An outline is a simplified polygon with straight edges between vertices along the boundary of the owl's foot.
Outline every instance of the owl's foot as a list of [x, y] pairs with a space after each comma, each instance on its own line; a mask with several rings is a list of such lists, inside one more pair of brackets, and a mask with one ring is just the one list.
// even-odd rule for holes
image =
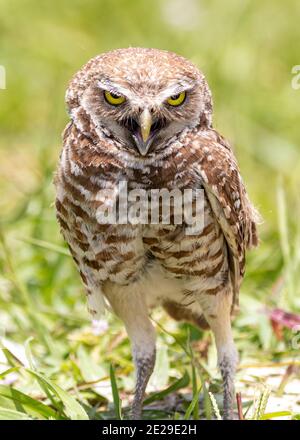
[[219, 366], [223, 381], [223, 420], [233, 420], [234, 416], [235, 392], [234, 382], [236, 367], [238, 359], [238, 355], [235, 347], [232, 341], [228, 341], [228, 344], [219, 347], [218, 359]]
[[230, 316], [231, 312], [231, 295], [225, 289], [222, 293], [221, 291], [218, 296], [213, 296], [205, 295], [199, 296], [199, 301], [205, 317], [214, 335], [218, 356], [218, 363], [223, 381], [224, 397], [223, 406], [224, 410], [223, 419], [227, 420], [235, 418], [233, 411], [235, 400], [234, 381], [237, 362], [238, 362], [238, 354], [234, 344], [231, 328], [231, 320]]
[[219, 364], [220, 369], [223, 380], [223, 420], [234, 420], [234, 411], [233, 411], [235, 399], [234, 379], [237, 360], [237, 353], [234, 346], [227, 348], [226, 353], [221, 354]]
[[142, 417], [142, 409], [143, 401], [147, 384], [153, 371], [155, 362], [155, 349], [152, 354], [147, 356], [141, 357], [136, 356], [135, 360], [136, 370], [136, 385], [134, 398], [132, 406], [131, 414], [130, 419], [133, 420], [140, 420]]

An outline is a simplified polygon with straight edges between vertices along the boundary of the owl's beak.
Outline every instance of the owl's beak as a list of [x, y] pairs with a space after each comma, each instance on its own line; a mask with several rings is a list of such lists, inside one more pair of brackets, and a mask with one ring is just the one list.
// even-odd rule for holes
[[158, 119], [154, 120], [149, 109], [145, 108], [139, 116], [137, 120], [132, 118], [127, 118], [125, 121], [125, 126], [131, 134], [137, 148], [141, 156], [146, 156], [153, 142], [159, 134], [160, 130], [166, 126], [166, 121], [162, 119]]
[[151, 145], [153, 138], [151, 135], [152, 119], [151, 113], [150, 112], [148, 108], [145, 108], [140, 115], [139, 120], [139, 129], [140, 133], [135, 137], [136, 144], [139, 151], [142, 156], [146, 155]]
[[142, 138], [143, 142], [145, 143], [148, 141], [150, 134], [152, 122], [152, 119], [150, 111], [146, 108], [141, 114], [139, 120]]

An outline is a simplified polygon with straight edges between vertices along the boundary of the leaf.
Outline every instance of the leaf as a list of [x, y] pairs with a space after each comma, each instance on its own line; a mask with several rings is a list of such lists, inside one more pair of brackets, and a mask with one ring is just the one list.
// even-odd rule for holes
[[0, 420], [32, 420], [33, 418], [24, 413], [12, 410], [7, 409], [0, 407]]
[[33, 339], [33, 337], [29, 337], [25, 342], [24, 346], [25, 350], [25, 354], [29, 365], [32, 370], [35, 370], [35, 365], [33, 357], [31, 350], [30, 343]]
[[203, 382], [203, 388], [204, 404], [204, 408], [205, 416], [207, 420], [211, 420], [212, 416], [213, 409], [212, 407], [211, 400], [209, 396], [208, 389], [205, 382]]
[[[62, 412], [63, 405], [59, 402], [56, 399], [53, 395], [53, 394], [49, 389], [49, 388], [42, 380], [38, 379], [37, 380], [37, 381], [40, 387], [44, 392], [52, 404], [57, 410], [59, 414], [59, 417], [64, 418], [64, 416]], [[27, 363], [32, 371], [36, 371], [36, 369], [33, 356], [31, 350], [30, 343], [32, 339], [31, 337], [26, 340], [25, 345], [25, 354]]]
[[61, 246], [57, 245], [53, 243], [42, 240], [36, 239], [32, 237], [25, 237], [21, 238], [18, 238], [19, 241], [37, 246], [66, 256], [71, 256], [69, 251], [65, 248]]
[[260, 340], [264, 350], [268, 350], [270, 348], [273, 334], [269, 321], [266, 316], [262, 315], [260, 320], [258, 324], [258, 331]]
[[12, 367], [6, 370], [1, 373], [0, 374], [0, 380], [4, 379], [5, 377], [13, 372], [17, 371], [20, 369], [17, 367]]
[[166, 386], [167, 386], [169, 377], [169, 366], [168, 349], [166, 345], [163, 345], [158, 348], [157, 352], [155, 368], [153, 374], [151, 378], [151, 383], [156, 389], [160, 389]]
[[104, 369], [99, 366], [95, 364], [93, 360], [91, 355], [89, 355], [83, 346], [84, 345], [80, 345], [77, 351], [78, 362], [78, 366], [80, 369], [84, 381], [88, 382], [92, 382], [99, 381], [101, 377], [105, 375]]
[[10, 365], [15, 368], [23, 366], [28, 366], [24, 348], [22, 345], [9, 340], [3, 339], [2, 342], [2, 347], [3, 345], [2, 351]]
[[198, 368], [198, 373], [203, 387], [204, 405], [204, 410], [206, 419], [209, 420], [211, 419], [212, 415], [212, 406], [211, 401], [206, 384], [204, 378], [202, 371], [199, 369]]
[[2, 396], [13, 401], [16, 407], [16, 408], [24, 406], [24, 409], [26, 412], [31, 411], [34, 415], [39, 416], [46, 419], [51, 418], [56, 418], [57, 414], [53, 409], [46, 405], [36, 400], [16, 389], [15, 388], [2, 385], [0, 385], [0, 396]]
[[117, 420], [122, 420], [121, 406], [121, 402], [122, 403], [120, 399], [116, 381], [114, 369], [112, 363], [110, 366], [110, 377], [112, 392], [115, 410]]
[[186, 370], [183, 376], [183, 377], [177, 380], [167, 388], [165, 390], [153, 393], [149, 397], [144, 400], [144, 404], [147, 405], [155, 401], [160, 400], [161, 400], [169, 394], [187, 386], [188, 386], [190, 379], [188, 374]]
[[289, 411], [280, 411], [278, 412], [266, 413], [260, 417], [260, 420], [268, 420], [274, 418], [290, 416], [293, 414]]
[[[198, 396], [198, 392], [197, 375], [195, 365], [195, 361], [194, 352], [191, 343], [191, 338], [190, 327], [188, 327], [187, 332], [187, 349], [190, 354], [191, 359], [192, 377], [192, 385], [193, 397]], [[193, 410], [193, 419], [198, 421], [199, 417], [199, 398], [197, 398], [194, 405]]]
[[35, 377], [47, 387], [60, 399], [64, 407], [65, 411], [65, 415], [72, 420], [88, 420], [89, 418], [83, 407], [79, 404], [75, 398], [70, 395], [59, 386], [49, 379], [44, 377], [44, 376], [34, 370], [26, 369], [27, 372]]
[[202, 388], [202, 383], [195, 394], [185, 414], [184, 419], [185, 420], [189, 420], [191, 415], [193, 411], [195, 406], [199, 400], [199, 396]]
[[[192, 366], [192, 382], [193, 395], [194, 397], [197, 392], [198, 387], [197, 382], [197, 376], [196, 369], [193, 361]], [[193, 413], [193, 419], [195, 420], [199, 420], [199, 400], [198, 398], [194, 406]]]

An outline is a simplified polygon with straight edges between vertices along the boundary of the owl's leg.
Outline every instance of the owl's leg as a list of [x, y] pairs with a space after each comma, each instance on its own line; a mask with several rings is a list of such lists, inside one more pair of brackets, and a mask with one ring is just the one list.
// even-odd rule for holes
[[155, 349], [150, 353], [145, 353], [140, 349], [134, 346], [134, 357], [136, 368], [136, 382], [135, 393], [133, 402], [132, 406], [131, 417], [132, 420], [138, 420], [142, 418], [142, 406], [147, 385], [153, 371], [155, 363]]
[[148, 311], [143, 295], [139, 292], [131, 291], [127, 293], [127, 288], [116, 293], [111, 291], [108, 295], [106, 295], [114, 311], [124, 323], [132, 345], [132, 352], [136, 370], [136, 382], [134, 398], [131, 411], [131, 420], [137, 420], [142, 418], [142, 406], [147, 385], [154, 368], [155, 360], [155, 331], [149, 318]]
[[199, 296], [199, 301], [205, 317], [214, 335], [215, 339], [218, 356], [218, 363], [223, 381], [223, 393], [224, 397], [223, 404], [223, 419], [233, 419], [234, 417], [233, 411], [235, 399], [235, 395], [234, 382], [236, 367], [238, 360], [238, 354], [233, 339], [230, 314], [231, 308], [231, 291], [225, 291], [224, 290], [215, 295], [209, 295], [204, 293]]

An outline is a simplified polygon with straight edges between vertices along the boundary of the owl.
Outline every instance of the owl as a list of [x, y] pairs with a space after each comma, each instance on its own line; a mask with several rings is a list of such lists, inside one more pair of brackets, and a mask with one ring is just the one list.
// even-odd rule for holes
[[[206, 79], [194, 64], [177, 54], [162, 50], [142, 48], [127, 48], [104, 53], [90, 60], [72, 79], [66, 93], [66, 102], [70, 120], [63, 133], [63, 146], [55, 179], [57, 216], [63, 236], [68, 245], [85, 287], [89, 311], [95, 320], [100, 317], [105, 309], [109, 309], [123, 321], [131, 343], [136, 372], [136, 384], [131, 413], [132, 420], [141, 418], [144, 394], [155, 363], [155, 332], [150, 316], [152, 308], [162, 306], [173, 319], [187, 321], [213, 332], [218, 355], [218, 363], [223, 382], [224, 394], [223, 416], [226, 420], [232, 418], [235, 397], [234, 378], [238, 357], [231, 330], [231, 316], [238, 303], [239, 288], [245, 271], [245, 251], [258, 242], [256, 228], [258, 216], [247, 195], [234, 154], [229, 144], [212, 126], [212, 97]], [[173, 203], [169, 221], [151, 222], [148, 217], [145, 222], [121, 221], [103, 221], [102, 213], [109, 208], [121, 209], [121, 186], [125, 181], [128, 195], [135, 191], [144, 191], [148, 197], [152, 190], [181, 191], [198, 189], [202, 193], [201, 229], [191, 234], [185, 221], [175, 223]], [[134, 202], [128, 196], [127, 203], [128, 210]]]

